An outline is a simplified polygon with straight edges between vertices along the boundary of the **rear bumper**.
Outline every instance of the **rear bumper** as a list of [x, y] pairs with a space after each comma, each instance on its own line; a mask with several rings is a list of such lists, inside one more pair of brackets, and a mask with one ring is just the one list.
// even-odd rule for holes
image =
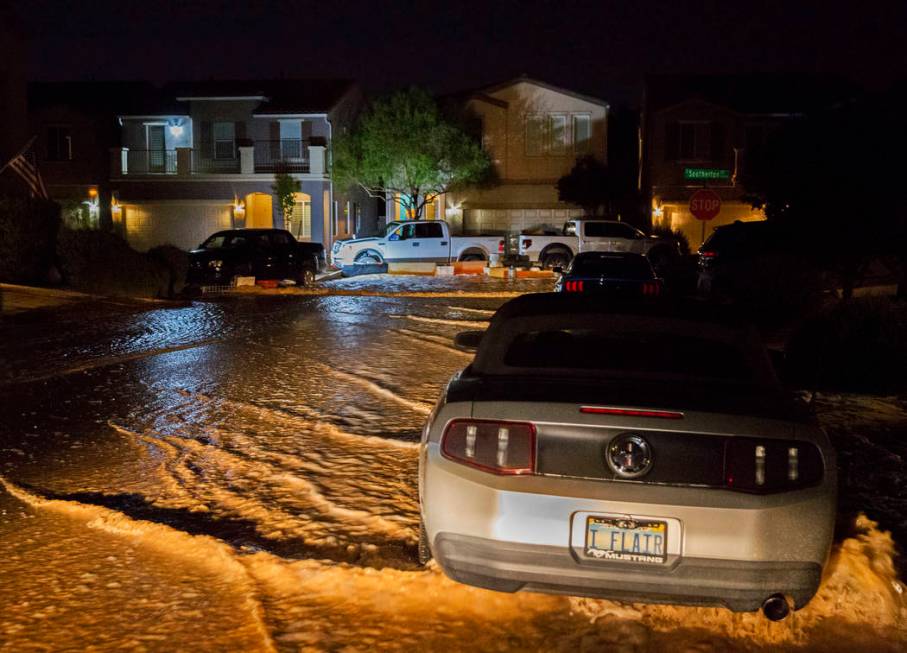
[[757, 611], [767, 597], [776, 593], [790, 595], [796, 608], [805, 606], [818, 590], [822, 571], [821, 564], [808, 562], [765, 562], [735, 561], [701, 558], [683, 558], [675, 565], [666, 569], [616, 567], [614, 564], [577, 560], [566, 547], [522, 544], [441, 532], [432, 543], [433, 554], [446, 574], [459, 582], [497, 591], [512, 592], [522, 590], [653, 603], [723, 606], [735, 611]]
[[[791, 595], [796, 608], [802, 608], [815, 594], [833, 540], [837, 483], [833, 463], [820, 485], [799, 491], [760, 496], [718, 489], [622, 483], [535, 475], [511, 477], [496, 476], [444, 459], [433, 441], [422, 449], [420, 492], [423, 522], [434, 556], [450, 578], [469, 584], [507, 592], [526, 590], [652, 602], [725, 606], [736, 611], [757, 610], [772, 593]], [[592, 514], [667, 521], [667, 561], [658, 565], [593, 559], [584, 554], [587, 519]]]

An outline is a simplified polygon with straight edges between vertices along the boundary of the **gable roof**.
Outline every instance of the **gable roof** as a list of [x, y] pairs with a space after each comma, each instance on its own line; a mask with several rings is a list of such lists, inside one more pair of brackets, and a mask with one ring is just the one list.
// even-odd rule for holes
[[526, 83], [538, 86], [554, 92], [559, 93], [605, 107], [610, 107], [609, 103], [600, 98], [584, 94], [568, 89], [551, 84], [524, 74], [520, 76], [489, 86], [477, 89], [477, 93], [485, 95], [489, 95], [502, 89], [521, 83]]
[[263, 80], [216, 80], [193, 82], [177, 82], [166, 85], [163, 91], [173, 97], [186, 98], [266, 98], [261, 106], [256, 109], [255, 114], [267, 115], [293, 113], [325, 113], [333, 109], [337, 104], [354, 86], [354, 81], [347, 79], [328, 79], [324, 78], [304, 79], [291, 79]]
[[656, 111], [694, 100], [698, 100], [725, 107], [742, 114], [779, 115], [803, 113], [815, 108], [826, 107], [852, 99], [858, 93], [853, 85], [840, 77], [827, 75], [757, 73], [733, 75], [651, 75], [646, 77], [644, 104], [647, 111]]
[[255, 114], [328, 113], [354, 87], [354, 81], [344, 79], [282, 79], [278, 80], [235, 80], [187, 82], [174, 82], [159, 86], [139, 81], [92, 81], [31, 83], [28, 88], [29, 102], [32, 108], [64, 105], [88, 111], [121, 115], [185, 115], [189, 108], [186, 98], [244, 97], [267, 98], [255, 109]]

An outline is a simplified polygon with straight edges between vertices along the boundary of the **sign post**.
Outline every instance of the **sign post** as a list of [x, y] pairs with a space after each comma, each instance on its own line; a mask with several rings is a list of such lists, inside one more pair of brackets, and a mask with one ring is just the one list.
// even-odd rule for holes
[[694, 218], [702, 222], [702, 239], [703, 243], [705, 239], [705, 223], [713, 219], [719, 214], [721, 207], [721, 198], [713, 191], [706, 189], [702, 189], [695, 192], [690, 199], [690, 211]]

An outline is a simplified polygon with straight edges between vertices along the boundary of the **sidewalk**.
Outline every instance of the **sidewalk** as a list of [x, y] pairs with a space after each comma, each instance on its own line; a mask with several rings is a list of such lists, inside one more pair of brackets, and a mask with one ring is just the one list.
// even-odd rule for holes
[[0, 314], [13, 314], [35, 309], [50, 308], [95, 299], [95, 296], [75, 291], [0, 283]]

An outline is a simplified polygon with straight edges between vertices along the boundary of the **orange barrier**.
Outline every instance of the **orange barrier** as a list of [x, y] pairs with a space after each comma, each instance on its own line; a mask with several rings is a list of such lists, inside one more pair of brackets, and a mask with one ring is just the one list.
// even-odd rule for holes
[[484, 269], [486, 265], [486, 261], [457, 261], [453, 266], [455, 275], [479, 275], [484, 274]]

